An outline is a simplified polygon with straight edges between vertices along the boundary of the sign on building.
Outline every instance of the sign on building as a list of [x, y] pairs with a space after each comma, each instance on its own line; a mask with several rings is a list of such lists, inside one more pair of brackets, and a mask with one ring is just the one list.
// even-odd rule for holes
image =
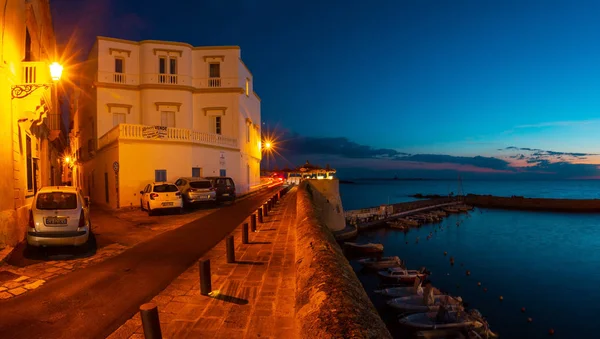
[[225, 157], [225, 153], [224, 151], [220, 151], [220, 164], [221, 166], [225, 166], [226, 162]]
[[167, 137], [167, 127], [165, 126], [147, 126], [142, 128], [142, 134], [144, 138], [153, 139], [161, 139]]

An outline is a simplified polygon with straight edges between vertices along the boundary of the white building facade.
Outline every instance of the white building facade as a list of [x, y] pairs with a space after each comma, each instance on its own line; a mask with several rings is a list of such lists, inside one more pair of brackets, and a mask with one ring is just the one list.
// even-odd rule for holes
[[173, 181], [180, 176], [227, 176], [234, 179], [238, 195], [248, 192], [260, 184], [261, 137], [260, 130], [260, 100], [253, 88], [253, 76], [241, 59], [240, 48], [236, 46], [194, 47], [185, 43], [148, 40], [137, 42], [99, 36], [89, 55], [82, 83], [71, 132], [80, 140], [70, 143], [80, 147], [71, 151], [81, 172], [75, 175], [75, 181], [80, 183], [85, 194], [89, 195], [94, 203], [116, 208], [140, 206], [139, 191], [151, 181]]
[[61, 83], [51, 80], [50, 64], [59, 61], [50, 9], [48, 0], [7, 0], [2, 3], [3, 11], [0, 39], [0, 242], [0, 250], [6, 245], [14, 246], [24, 239], [27, 228], [30, 206], [36, 192], [42, 187], [61, 184], [61, 160], [66, 141], [58, 101], [59, 94], [62, 90]]

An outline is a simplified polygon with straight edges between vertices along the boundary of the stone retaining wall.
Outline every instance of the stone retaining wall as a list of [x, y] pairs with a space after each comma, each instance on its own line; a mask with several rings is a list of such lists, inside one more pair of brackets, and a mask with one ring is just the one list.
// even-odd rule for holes
[[312, 191], [306, 183], [301, 183], [297, 193], [297, 207], [296, 232], [297, 236], [296, 255], [296, 301], [295, 305], [297, 334], [299, 338], [317, 338], [321, 339], [338, 338], [371, 338], [383, 339], [392, 338], [390, 334], [367, 295], [358, 279], [327, 226], [323, 224], [311, 199]]
[[475, 206], [490, 208], [497, 208], [519, 210], [544, 211], [569, 212], [593, 212], [600, 213], [600, 200], [596, 199], [583, 200], [571, 199], [557, 199], [535, 198], [511, 197], [500, 197], [488, 195], [470, 195], [465, 196], [465, 203]]

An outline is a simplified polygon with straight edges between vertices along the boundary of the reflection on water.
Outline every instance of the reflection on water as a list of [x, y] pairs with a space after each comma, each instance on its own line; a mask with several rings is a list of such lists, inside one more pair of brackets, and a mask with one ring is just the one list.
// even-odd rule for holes
[[[555, 330], [554, 338], [596, 338], [600, 329], [599, 313], [600, 301], [600, 216], [588, 214], [584, 215], [475, 209], [467, 219], [465, 214], [448, 216], [442, 223], [423, 226], [405, 233], [391, 229], [381, 229], [359, 234], [358, 242], [378, 242], [384, 244], [386, 256], [396, 255], [407, 262], [407, 268], [414, 269], [425, 266], [434, 273], [430, 277], [435, 287], [461, 297], [470, 307], [477, 308], [489, 321], [492, 330], [499, 333], [502, 338], [537, 338], [548, 337], [549, 328]], [[386, 298], [372, 293], [380, 283], [376, 273], [361, 270], [360, 265], [355, 260], [351, 262], [371, 299], [396, 337], [401, 335], [394, 312], [385, 306]], [[427, 235], [434, 230], [438, 230], [429, 241]], [[452, 267], [449, 262], [450, 256], [454, 257], [455, 263]], [[455, 225], [459, 218], [463, 220], [459, 228]], [[415, 243], [416, 236], [420, 237], [419, 244]], [[529, 316], [534, 321], [528, 322]]]

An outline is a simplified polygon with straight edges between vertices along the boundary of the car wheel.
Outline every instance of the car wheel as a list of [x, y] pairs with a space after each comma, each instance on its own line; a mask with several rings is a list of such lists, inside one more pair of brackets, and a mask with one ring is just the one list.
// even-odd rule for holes
[[152, 216], [154, 213], [150, 207], [149, 202], [147, 206], [147, 211], [149, 216]]
[[177, 211], [177, 212], [179, 215], [183, 214], [183, 208], [179, 208]]
[[146, 210], [145, 209], [143, 205], [143, 203], [141, 199], [140, 201], [140, 206], [142, 211]]

